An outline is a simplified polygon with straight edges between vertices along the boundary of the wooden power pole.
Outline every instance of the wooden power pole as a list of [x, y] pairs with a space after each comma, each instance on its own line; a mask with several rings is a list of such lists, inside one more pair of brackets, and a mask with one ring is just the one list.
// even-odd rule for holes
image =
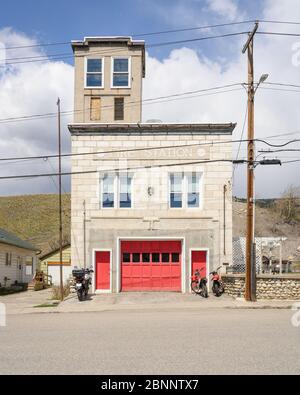
[[64, 298], [64, 294], [63, 273], [63, 255], [62, 234], [62, 190], [61, 169], [61, 124], [60, 103], [60, 99], [59, 97], [57, 101], [58, 113], [58, 156], [59, 162], [58, 160], [59, 170], [59, 243], [60, 265], [60, 292], [61, 300], [65, 299]]
[[255, 301], [256, 299], [253, 281], [255, 273], [255, 265], [253, 253], [254, 231], [254, 205], [253, 207], [254, 199], [254, 162], [255, 158], [254, 135], [254, 97], [255, 93], [254, 84], [253, 45], [253, 39], [258, 27], [258, 23], [255, 23], [255, 26], [253, 30], [249, 35], [248, 39], [242, 51], [244, 54], [247, 49], [248, 59], [248, 153], [247, 157], [248, 161], [247, 168], [247, 218], [246, 241], [246, 262], [245, 285], [245, 299], [248, 301]]

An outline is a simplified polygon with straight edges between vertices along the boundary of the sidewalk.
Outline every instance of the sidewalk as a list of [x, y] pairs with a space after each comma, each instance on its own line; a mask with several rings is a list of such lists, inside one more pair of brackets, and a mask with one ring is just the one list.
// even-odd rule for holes
[[197, 295], [191, 294], [184, 294], [168, 292], [149, 293], [145, 292], [127, 293], [94, 295], [90, 295], [87, 301], [79, 302], [76, 294], [71, 294], [62, 302], [58, 306], [50, 307], [33, 307], [42, 304], [51, 305], [54, 301], [50, 300], [51, 290], [45, 290], [37, 292], [29, 291], [25, 293], [0, 298], [0, 302], [5, 303], [8, 314], [49, 313], [69, 313], [92, 312], [117, 311], [149, 311], [154, 310], [159, 311], [190, 310], [213, 309], [291, 309], [296, 301], [270, 300], [260, 300], [254, 303], [244, 301], [244, 299], [235, 299], [227, 295], [222, 295], [219, 299], [211, 294], [209, 298], [205, 299]]

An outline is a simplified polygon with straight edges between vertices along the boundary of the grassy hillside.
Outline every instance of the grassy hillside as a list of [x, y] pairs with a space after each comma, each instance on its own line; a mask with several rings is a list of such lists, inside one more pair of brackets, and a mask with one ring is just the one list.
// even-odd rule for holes
[[[58, 241], [59, 237], [58, 197], [58, 195], [50, 194], [43, 194], [39, 195], [28, 195], [16, 196], [0, 197], [0, 227], [12, 232], [21, 238], [31, 242], [35, 246], [45, 252], [50, 251]], [[63, 210], [63, 229], [64, 239], [70, 239], [70, 194], [62, 194]]]
[[[50, 194], [44, 194], [40, 195], [32, 195], [0, 197], [0, 227], [10, 231], [22, 238], [29, 241], [37, 247], [41, 249], [43, 253], [48, 251], [58, 246], [59, 229], [58, 220], [58, 195]], [[280, 215], [276, 202], [258, 202], [256, 209], [256, 236], [283, 236], [289, 239], [287, 247], [290, 251], [295, 250], [300, 244], [300, 203], [298, 202], [296, 208], [296, 214], [293, 221], [286, 222]], [[246, 227], [246, 205], [244, 201], [239, 200], [233, 202], [233, 232], [234, 236], [244, 236]], [[64, 241], [70, 241], [70, 194], [63, 194], [63, 225]]]

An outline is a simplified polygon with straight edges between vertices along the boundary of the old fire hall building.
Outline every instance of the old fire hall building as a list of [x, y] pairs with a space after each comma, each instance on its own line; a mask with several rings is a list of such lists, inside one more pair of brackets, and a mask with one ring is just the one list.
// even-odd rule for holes
[[167, 291], [190, 292], [190, 275], [197, 268], [207, 275], [213, 269], [232, 262], [232, 215], [231, 192], [232, 162], [214, 161], [221, 159], [232, 159], [231, 138], [235, 124], [219, 124], [142, 122], [142, 81], [145, 76], [145, 41], [134, 40], [130, 37], [88, 37], [81, 41], [72, 41], [75, 58], [75, 103], [74, 122], [69, 125], [72, 141], [72, 152], [77, 155], [72, 156], [72, 227], [71, 250], [73, 266], [94, 266], [93, 291], [100, 292], [145, 291]]

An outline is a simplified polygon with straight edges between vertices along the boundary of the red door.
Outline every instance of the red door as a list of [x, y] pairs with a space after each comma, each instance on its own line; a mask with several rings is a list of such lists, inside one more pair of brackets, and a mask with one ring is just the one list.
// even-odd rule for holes
[[96, 290], [100, 290], [109, 291], [110, 289], [110, 262], [111, 258], [110, 255], [110, 251], [98, 251], [94, 254], [96, 254], [95, 260], [96, 264]]
[[181, 241], [144, 241], [125, 241], [121, 242], [121, 279], [122, 285], [121, 287], [122, 291], [181, 291]]
[[200, 270], [201, 277], [206, 277], [206, 255], [207, 255], [206, 251], [197, 251], [193, 250], [191, 256], [191, 264], [192, 276], [198, 268], [199, 272]]

